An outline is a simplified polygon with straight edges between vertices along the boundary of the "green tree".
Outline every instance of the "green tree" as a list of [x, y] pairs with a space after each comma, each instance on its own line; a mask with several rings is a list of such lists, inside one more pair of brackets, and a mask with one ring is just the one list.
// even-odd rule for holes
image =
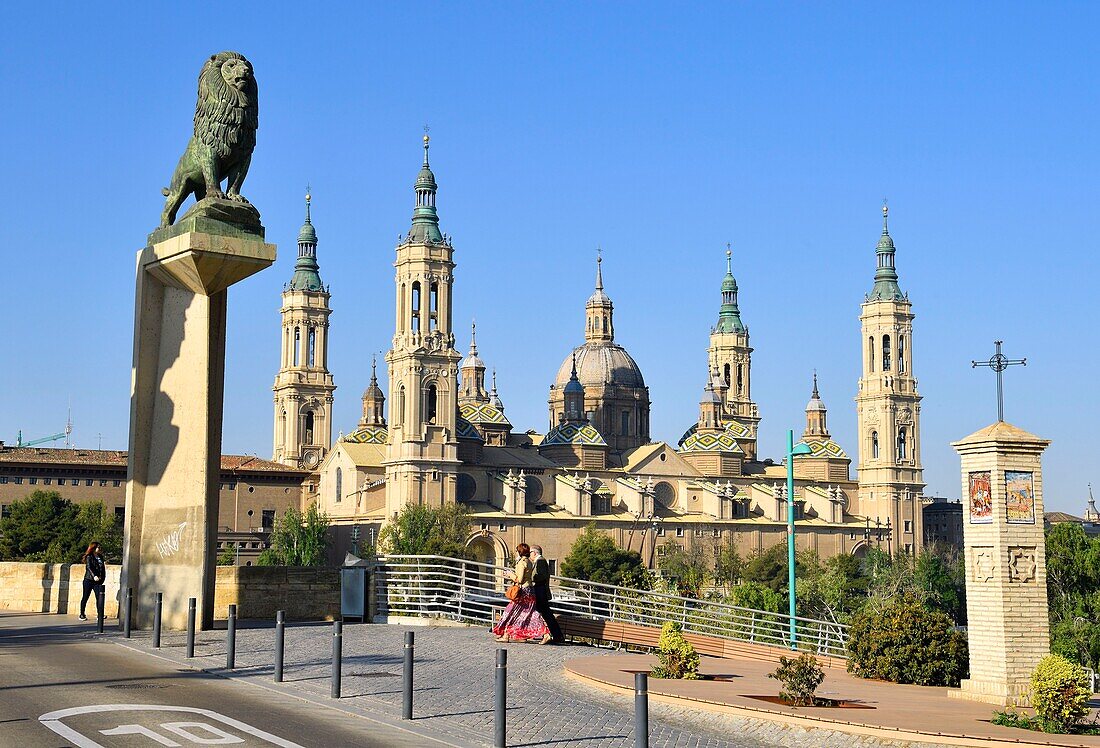
[[703, 589], [714, 579], [714, 565], [706, 549], [700, 546], [685, 548], [669, 537], [658, 552], [657, 566], [663, 576], [674, 581], [677, 594], [684, 597], [699, 598]]
[[717, 585], [729, 588], [741, 581], [745, 562], [739, 553], [733, 538], [729, 537], [721, 544], [716, 543], [714, 551], [714, 580]]
[[738, 607], [775, 613], [781, 613], [787, 600], [777, 592], [759, 582], [747, 581], [732, 588], [723, 601]]
[[262, 566], [323, 566], [326, 561], [326, 553], [329, 541], [328, 532], [330, 521], [327, 515], [319, 510], [315, 502], [309, 505], [304, 513], [292, 507], [287, 510], [285, 514], [277, 519], [270, 538], [270, 547], [262, 552], [256, 563]]
[[799, 615], [806, 617], [839, 622], [845, 622], [866, 603], [868, 580], [864, 574], [859, 560], [850, 554], [840, 554], [821, 562], [817, 560], [816, 554], [801, 554], [797, 563], [798, 577], [796, 587]]
[[744, 565], [742, 572], [743, 580], [756, 582], [766, 586], [776, 592], [782, 592], [786, 590], [788, 581], [787, 566], [787, 544], [777, 544], [762, 552], [755, 553]]
[[1051, 638], [1051, 651], [1089, 668], [1100, 669], [1100, 539], [1089, 537], [1080, 525], [1073, 523], [1060, 523], [1052, 527], [1046, 534], [1047, 583]]
[[[236, 548], [231, 545], [227, 545], [217, 556], [216, 561], [216, 565], [221, 566], [233, 566], [236, 561]], [[260, 563], [260, 565], [277, 565], [275, 564], [266, 564]]]
[[918, 600], [910, 597], [901, 597], [890, 602], [878, 610], [869, 606], [854, 616], [849, 633], [849, 649], [848, 670], [859, 677], [930, 686], [956, 686], [968, 671], [968, 651], [965, 636], [955, 628], [946, 613], [928, 607]]
[[43, 563], [76, 563], [89, 543], [94, 540], [100, 542], [109, 561], [120, 561], [122, 546], [122, 528], [114, 514], [106, 511], [102, 502], [92, 502], [76, 505], [56, 492], [36, 491], [25, 498], [11, 503], [9, 516], [0, 519], [0, 560], [33, 561]]
[[636, 584], [646, 577], [646, 569], [638, 552], [619, 548], [610, 537], [597, 529], [595, 523], [590, 523], [576, 538], [561, 566], [561, 572], [563, 576], [606, 584], [629, 586], [632, 582]]
[[410, 505], [405, 506], [396, 517], [384, 526], [379, 536], [379, 547], [384, 553], [396, 555], [435, 555], [464, 559], [472, 558], [466, 544], [470, 533], [469, 517], [465, 507], [455, 504], [436, 508], [424, 505]]

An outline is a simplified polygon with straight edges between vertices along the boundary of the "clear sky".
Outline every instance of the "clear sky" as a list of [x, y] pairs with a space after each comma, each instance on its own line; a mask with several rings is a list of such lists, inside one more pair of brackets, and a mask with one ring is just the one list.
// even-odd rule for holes
[[639, 362], [651, 392], [653, 437], [674, 442], [697, 417], [709, 329], [716, 319], [726, 242], [732, 242], [743, 319], [750, 328], [762, 455], [780, 458], [786, 428], [803, 429], [812, 369], [817, 369], [833, 435], [856, 458], [854, 394], [860, 371], [858, 305], [871, 286], [882, 199], [888, 196], [901, 283], [915, 305], [914, 366], [923, 398], [923, 449], [927, 494], [959, 496], [959, 461], [948, 444], [996, 420], [993, 374], [969, 367], [1003, 337], [1007, 354], [1029, 360], [1006, 374], [1006, 420], [1054, 441], [1044, 460], [1047, 508], [1080, 513], [1095, 469], [1098, 351], [1095, 325], [1099, 100], [1095, 84], [1100, 5], [1085, 3], [821, 3], [817, 4], [555, 3], [233, 4], [23, 4], [5, 13], [3, 146], [3, 343], [0, 355], [0, 439], [35, 438], [62, 430], [71, 398], [75, 442], [85, 447], [126, 448], [132, 344], [134, 259], [164, 204], [161, 193], [190, 134], [197, 75], [205, 56], [230, 47], [251, 59], [259, 82], [261, 128], [244, 194], [257, 206], [280, 256], [275, 266], [234, 287], [230, 295], [224, 450], [270, 457], [281, 287], [291, 276], [307, 181], [312, 184], [322, 277], [332, 290], [331, 368], [336, 379], [336, 429], [354, 429], [374, 352], [386, 350], [393, 332], [392, 247], [410, 221], [423, 124], [430, 123], [442, 229], [455, 237], [458, 350], [468, 348], [467, 321], [476, 316], [481, 357], [497, 369], [500, 393], [516, 429], [545, 429], [547, 389], [564, 357], [583, 337], [583, 303], [592, 290], [596, 245], [603, 247], [605, 287], [615, 304], [617, 338]]

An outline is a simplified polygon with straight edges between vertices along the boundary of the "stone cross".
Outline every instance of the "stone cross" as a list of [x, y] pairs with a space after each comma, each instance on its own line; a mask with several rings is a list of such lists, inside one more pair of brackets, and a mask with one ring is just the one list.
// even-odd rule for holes
[[1012, 365], [1026, 365], [1026, 359], [1012, 360], [1003, 355], [1001, 348], [1003, 340], [994, 341], [996, 352], [988, 361], [972, 361], [972, 369], [980, 366], [991, 368], [996, 374], [998, 422], [1003, 422], [1003, 389], [1002, 374], [1005, 369]]

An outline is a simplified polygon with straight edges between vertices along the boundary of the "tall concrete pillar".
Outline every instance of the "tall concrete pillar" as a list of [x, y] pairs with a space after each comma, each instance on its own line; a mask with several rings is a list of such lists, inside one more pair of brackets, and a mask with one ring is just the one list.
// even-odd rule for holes
[[1001, 705], [1023, 699], [1030, 685], [1030, 675], [1040, 660], [1049, 652], [1049, 625], [1046, 577], [1041, 464], [1041, 454], [1051, 442], [1000, 421], [952, 444], [962, 459], [962, 494], [965, 507], [964, 527], [970, 678], [962, 681], [960, 691], [948, 691], [951, 696]]
[[[186, 626], [188, 597], [197, 598], [201, 626], [212, 627], [222, 425], [227, 288], [274, 263], [276, 246], [266, 243], [260, 222], [245, 227], [205, 217], [193, 210], [175, 225], [150, 234], [148, 246], [137, 254], [136, 298], [124, 555], [121, 586], [134, 588], [135, 626], [150, 626], [157, 592], [163, 592], [163, 624], [178, 629]], [[227, 202], [210, 198], [201, 203]], [[233, 211], [238, 203], [222, 207]]]

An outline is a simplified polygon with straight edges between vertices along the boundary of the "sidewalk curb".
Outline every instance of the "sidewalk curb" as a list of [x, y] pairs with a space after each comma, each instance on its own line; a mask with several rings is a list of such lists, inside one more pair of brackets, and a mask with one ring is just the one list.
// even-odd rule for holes
[[[85, 633], [86, 638], [110, 642], [125, 649], [167, 662], [228, 680], [235, 681], [271, 692], [290, 697], [348, 715], [387, 726], [430, 741], [434, 744], [451, 748], [485, 748], [490, 743], [476, 741], [467, 736], [454, 735], [454, 731], [446, 728], [430, 728], [422, 729], [405, 720], [395, 719], [371, 710], [332, 703], [331, 699], [299, 691], [284, 690], [259, 680], [260, 676], [228, 673], [224, 668], [208, 668], [185, 662], [181, 662], [165, 655], [152, 652], [113, 636]], [[370, 698], [361, 696], [349, 698]]]

